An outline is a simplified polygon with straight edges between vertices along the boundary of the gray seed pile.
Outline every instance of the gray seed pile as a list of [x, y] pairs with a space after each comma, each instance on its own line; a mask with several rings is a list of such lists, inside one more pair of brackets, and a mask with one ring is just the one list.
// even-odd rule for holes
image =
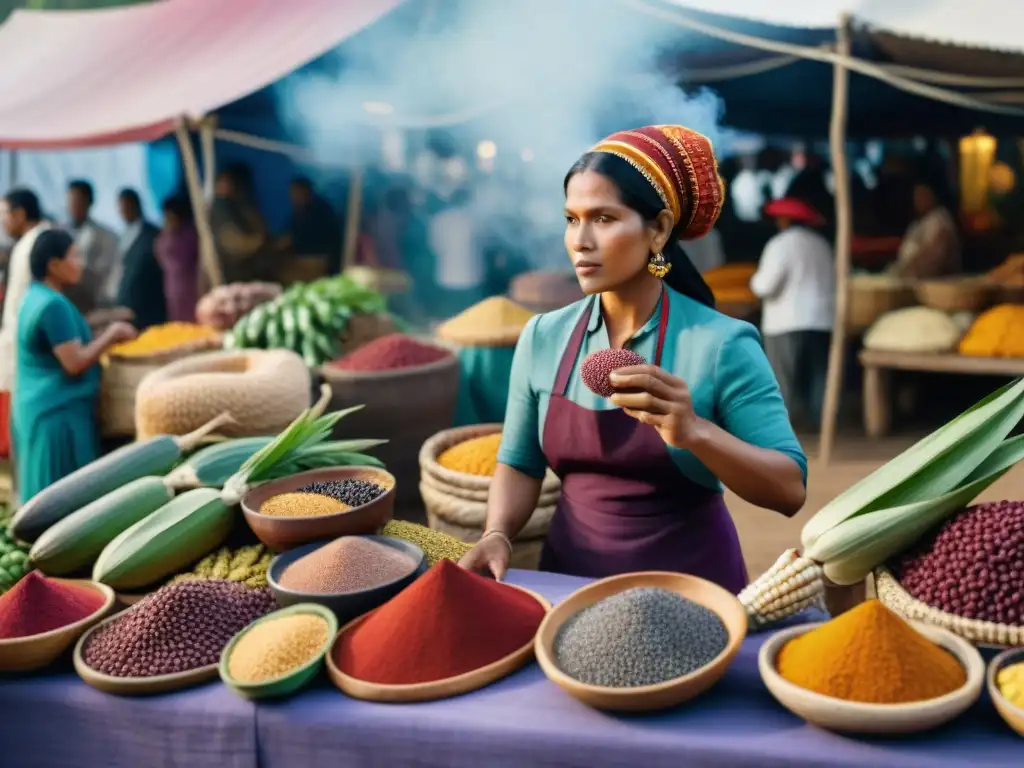
[[350, 506], [355, 507], [369, 503], [384, 493], [384, 488], [374, 483], [363, 480], [351, 478], [339, 481], [315, 482], [297, 489], [297, 493], [311, 493], [327, 496]]
[[625, 688], [656, 684], [686, 675], [708, 664], [724, 650], [728, 642], [728, 633], [721, 619], [713, 611], [669, 591], [657, 588], [634, 588], [609, 597], [577, 613], [560, 628], [554, 643], [556, 661], [562, 672], [583, 683], [616, 688]]
[[145, 677], [183, 672], [216, 663], [231, 638], [251, 622], [277, 608], [269, 590], [254, 590], [239, 583], [220, 580], [204, 581], [184, 581], [166, 586], [141, 601], [133, 608], [95, 633], [83, 649], [84, 660], [90, 668], [115, 677]]

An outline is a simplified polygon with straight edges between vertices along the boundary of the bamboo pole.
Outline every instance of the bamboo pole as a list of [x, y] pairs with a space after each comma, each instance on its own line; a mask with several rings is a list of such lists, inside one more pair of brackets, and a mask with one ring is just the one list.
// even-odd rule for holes
[[834, 176], [836, 229], [835, 242], [835, 270], [836, 276], [835, 317], [830, 347], [820, 436], [819, 457], [822, 467], [829, 464], [835, 439], [845, 358], [846, 333], [848, 313], [852, 231], [852, 204], [849, 171], [846, 152], [849, 76], [849, 71], [843, 62], [851, 54], [851, 17], [847, 14], [841, 14], [837, 29], [836, 52], [841, 58], [834, 65], [832, 109], [829, 135], [831, 162]]
[[199, 170], [186, 119], [181, 117], [177, 122], [175, 131], [179, 146], [195, 223], [199, 237], [200, 253], [203, 270], [209, 283], [209, 287], [215, 287], [223, 284], [223, 276], [217, 254], [206, 202], [203, 197], [203, 190], [199, 175]]
[[356, 167], [351, 170], [347, 204], [344, 237], [344, 243], [342, 263], [344, 269], [354, 264], [358, 242], [362, 206], [363, 188], [363, 168]]
[[203, 192], [205, 200], [209, 203], [213, 198], [215, 193], [214, 189], [216, 177], [216, 156], [215, 133], [217, 125], [217, 120], [215, 116], [210, 116], [203, 120], [200, 127], [200, 145], [201, 151]]

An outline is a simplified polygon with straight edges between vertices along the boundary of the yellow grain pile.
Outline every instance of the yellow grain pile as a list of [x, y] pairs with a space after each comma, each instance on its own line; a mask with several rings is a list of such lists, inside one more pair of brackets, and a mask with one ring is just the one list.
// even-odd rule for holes
[[136, 339], [113, 346], [110, 350], [110, 354], [125, 358], [144, 357], [173, 351], [182, 347], [203, 342], [215, 343], [218, 337], [217, 331], [202, 325], [187, 323], [174, 322], [151, 327], [142, 332]]
[[747, 263], [727, 265], [709, 270], [702, 275], [711, 289], [717, 302], [725, 304], [755, 304], [757, 300], [750, 288], [750, 282], [756, 271], [756, 265]]
[[467, 474], [481, 476], [493, 476], [497, 463], [498, 452], [502, 436], [500, 432], [470, 439], [457, 444], [441, 453], [437, 462], [443, 467], [452, 471]]
[[441, 339], [468, 346], [514, 345], [526, 323], [534, 316], [533, 312], [503, 296], [496, 296], [488, 298], [450, 319], [438, 327], [437, 334]]
[[1024, 357], [1024, 305], [1004, 304], [990, 309], [978, 316], [960, 343], [959, 350], [962, 355], [980, 357], [1000, 357], [1017, 358]]

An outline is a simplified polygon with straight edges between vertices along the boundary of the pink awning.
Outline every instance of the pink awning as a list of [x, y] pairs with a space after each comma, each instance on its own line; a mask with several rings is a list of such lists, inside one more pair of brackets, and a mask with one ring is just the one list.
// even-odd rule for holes
[[172, 130], [178, 116], [199, 117], [264, 87], [324, 53], [397, 6], [402, 0], [163, 0], [147, 4], [88, 11], [16, 11], [0, 27], [0, 146], [10, 148], [45, 148], [76, 147], [156, 139]]

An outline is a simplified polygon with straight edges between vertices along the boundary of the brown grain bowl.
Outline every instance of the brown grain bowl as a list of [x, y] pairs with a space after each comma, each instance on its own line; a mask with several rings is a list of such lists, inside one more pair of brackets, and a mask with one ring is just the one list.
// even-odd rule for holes
[[[346, 535], [374, 534], [391, 519], [395, 500], [395, 478], [385, 470], [368, 466], [345, 466], [307, 471], [262, 484], [252, 489], [242, 498], [241, 507], [246, 521], [259, 540], [270, 549], [280, 551], [320, 539], [331, 539]], [[358, 479], [375, 483], [385, 488], [385, 492], [369, 503], [342, 512], [308, 517], [278, 517], [260, 514], [259, 509], [266, 500], [280, 494], [292, 492], [313, 482], [341, 481], [346, 479]]]
[[[600, 580], [580, 589], [561, 602], [548, 614], [538, 631], [535, 642], [535, 650], [538, 662], [547, 677], [572, 696], [597, 709], [626, 712], [650, 711], [671, 708], [695, 697], [712, 687], [725, 673], [746, 637], [748, 622], [746, 610], [736, 597], [720, 586], [694, 576], [669, 572], [652, 571], [615, 576]], [[571, 677], [560, 669], [555, 659], [554, 644], [558, 631], [567, 620], [580, 611], [604, 599], [626, 590], [640, 587], [666, 589], [713, 611], [721, 619], [727, 630], [729, 638], [726, 648], [710, 663], [687, 675], [658, 684], [626, 688], [616, 688], [586, 684]]]
[[104, 602], [98, 610], [89, 616], [72, 624], [43, 633], [22, 638], [0, 639], [0, 672], [29, 672], [44, 668], [56, 660], [83, 634], [110, 612], [116, 601], [116, 596], [113, 590], [106, 585], [88, 580], [52, 578], [52, 580], [86, 587], [103, 594]]
[[1024, 736], [1024, 708], [1014, 705], [1002, 694], [996, 682], [996, 676], [1001, 669], [1014, 663], [1024, 663], [1024, 649], [1017, 648], [1005, 651], [997, 656], [990, 662], [986, 677], [988, 691], [997, 711], [1006, 723], [1019, 735]]
[[[422, 702], [450, 698], [480, 689], [511, 674], [528, 662], [534, 651], [534, 640], [530, 641], [503, 658], [479, 669], [441, 680], [418, 684], [392, 685], [372, 683], [347, 675], [339, 669], [334, 661], [335, 648], [343, 635], [356, 627], [373, 613], [371, 612], [351, 621], [340, 629], [326, 656], [328, 674], [332, 682], [343, 692], [353, 698], [369, 701], [388, 703], [401, 703]], [[509, 585], [527, 593], [550, 612], [551, 604], [546, 598], [532, 591], [516, 585]]]

